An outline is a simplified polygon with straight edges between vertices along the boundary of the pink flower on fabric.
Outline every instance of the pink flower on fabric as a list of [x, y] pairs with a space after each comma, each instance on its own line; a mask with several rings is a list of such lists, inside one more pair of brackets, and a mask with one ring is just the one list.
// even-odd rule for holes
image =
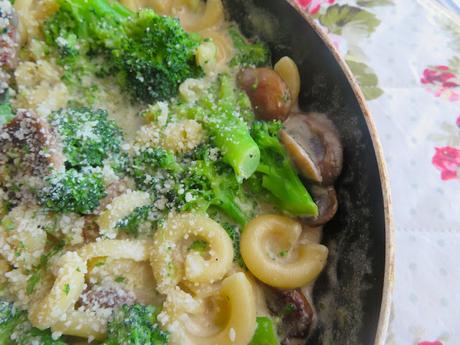
[[418, 345], [444, 345], [439, 341], [430, 342], [428, 341], [421, 341], [423, 342], [419, 342]]
[[456, 101], [460, 100], [460, 95], [458, 91], [457, 91], [460, 87], [460, 83], [457, 76], [448, 66], [442, 65], [428, 67], [424, 70], [420, 80], [422, 84], [426, 85], [429, 91], [433, 93], [437, 97], [446, 97], [450, 101]]
[[460, 129], [460, 114], [457, 118], [456, 123], [457, 127], [459, 127]]
[[[435, 154], [432, 159], [432, 163], [437, 169], [441, 171], [441, 179], [445, 181], [453, 179], [460, 178], [460, 149], [448, 146], [443, 147], [435, 147]], [[435, 345], [438, 343], [434, 343]]]
[[296, 0], [297, 4], [303, 9], [308, 11], [309, 14], [314, 15], [318, 13], [323, 5], [331, 5], [335, 3], [335, 0]]

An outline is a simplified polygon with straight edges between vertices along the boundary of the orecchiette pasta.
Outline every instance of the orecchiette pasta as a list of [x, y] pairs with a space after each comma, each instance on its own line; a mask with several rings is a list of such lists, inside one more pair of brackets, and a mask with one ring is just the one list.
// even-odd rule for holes
[[104, 336], [107, 319], [106, 315], [98, 315], [90, 311], [75, 310], [74, 306], [83, 291], [88, 260], [99, 257], [108, 257], [118, 259], [128, 259], [136, 261], [148, 261], [150, 250], [149, 242], [144, 241], [122, 240], [102, 240], [86, 245], [76, 252], [68, 252], [60, 259], [55, 282], [49, 294], [32, 305], [29, 310], [29, 318], [34, 326], [42, 329], [51, 327], [53, 331], [60, 332], [64, 334], [100, 339]]
[[[153, 269], [154, 275], [157, 281], [159, 291], [163, 293], [167, 293], [169, 289], [177, 285], [180, 281], [184, 279], [194, 283], [210, 283], [220, 279], [230, 270], [233, 259], [233, 249], [232, 242], [225, 230], [217, 223], [204, 214], [181, 214], [170, 217], [165, 227], [157, 230], [155, 234], [151, 257], [151, 262]], [[182, 240], [194, 236], [206, 241], [209, 245], [209, 258], [206, 259], [194, 252], [189, 252], [184, 255], [181, 251], [180, 245]]]
[[180, 297], [173, 293], [169, 304], [165, 302], [165, 312], [168, 316], [167, 319], [171, 328], [181, 329], [181, 332], [172, 332], [173, 338], [170, 340], [172, 345], [181, 345], [185, 344], [196, 345], [247, 345], [250, 341], [254, 333], [256, 326], [256, 305], [252, 286], [245, 274], [240, 272], [223, 279], [219, 295], [214, 298], [220, 298], [220, 313], [223, 318], [223, 324], [214, 324], [213, 320], [208, 320], [205, 324], [210, 324], [211, 332], [200, 329], [193, 328], [193, 320], [188, 318], [184, 313], [195, 314], [204, 313], [205, 318], [210, 315], [202, 305], [195, 300], [184, 302], [192, 296]]
[[291, 94], [292, 104], [297, 104], [297, 100], [299, 95], [300, 89], [301, 84], [299, 71], [297, 66], [295, 62], [289, 57], [286, 56], [282, 58], [275, 64], [274, 69], [281, 77], [287, 85], [289, 89]]
[[241, 253], [245, 263], [253, 275], [268, 285], [279, 288], [297, 288], [310, 283], [316, 278], [323, 268], [327, 259], [328, 251], [325, 246], [313, 243], [307, 244], [297, 244], [302, 231], [301, 225], [296, 221], [284, 216], [276, 215], [262, 215], [252, 220], [245, 228], [241, 237]]
[[0, 245], [2, 249], [2, 254], [7, 261], [14, 266], [22, 268], [29, 269], [38, 262], [45, 248], [47, 238], [45, 231], [41, 229], [42, 225], [46, 221], [46, 217], [40, 213], [38, 208], [30, 205], [19, 205], [10, 211], [2, 220], [0, 224]]
[[143, 0], [141, 4], [137, 6], [151, 8], [161, 15], [169, 15], [171, 10], [171, 8], [173, 1], [169, 0]]
[[55, 282], [50, 292], [42, 299], [32, 304], [29, 310], [29, 319], [34, 326], [38, 328], [43, 329], [53, 326], [57, 322], [74, 306], [82, 292], [84, 287], [84, 276], [86, 272], [86, 263], [76, 252], [67, 252], [60, 260], [61, 265], [58, 270]]
[[112, 239], [116, 237], [117, 233], [116, 229], [115, 229], [117, 222], [131, 214], [136, 208], [149, 204], [150, 200], [149, 194], [145, 192], [135, 191], [127, 191], [127, 192], [113, 199], [111, 203], [106, 208], [98, 218], [97, 222], [99, 226], [101, 234]]
[[209, 29], [218, 26], [223, 22], [224, 18], [224, 10], [223, 5], [221, 0], [208, 0], [203, 14], [195, 18], [191, 17], [182, 17], [182, 24], [187, 31], [193, 32], [197, 32]]
[[30, 11], [32, 6], [33, 0], [18, 0], [14, 2], [14, 7], [16, 11], [19, 15], [18, 31], [19, 31], [21, 45], [23, 45], [27, 42], [28, 36], [27, 28], [29, 21], [33, 21], [33, 19]]
[[176, 153], [184, 153], [193, 149], [201, 143], [203, 139], [204, 135], [204, 131], [201, 125], [197, 121], [193, 120], [182, 120], [177, 122], [169, 123], [164, 130], [164, 135], [162, 139], [162, 145], [163, 147]]
[[227, 63], [233, 55], [234, 51], [233, 43], [226, 33], [223, 31], [206, 30], [199, 33], [204, 37], [211, 39], [217, 49], [216, 54], [216, 58], [215, 56], [216, 62], [214, 68], [214, 72], [219, 72], [227, 68]]
[[[240, 71], [255, 64], [260, 68], [245, 71], [263, 71], [277, 78], [275, 85], [268, 85], [267, 93], [279, 89], [284, 113], [295, 112], [301, 85], [299, 70], [291, 58], [283, 57], [272, 67], [259, 60], [271, 54], [260, 40], [245, 36], [236, 23], [225, 21], [224, 0], [102, 0], [82, 32], [78, 19], [91, 8], [77, 0], [11, 0], [18, 16], [6, 14], [6, 39], [20, 40], [20, 47], [4, 56], [12, 61], [5, 70], [13, 109], [29, 109], [53, 128], [42, 136], [38, 135], [41, 125], [31, 131], [16, 119], [3, 125], [14, 134], [0, 141], [0, 176], [0, 303], [26, 311], [28, 319], [10, 338], [20, 339], [23, 327], [27, 334], [45, 332], [72, 344], [95, 343], [123, 344], [138, 325], [145, 326], [145, 337], [155, 338], [166, 337], [168, 345], [246, 345], [258, 342], [252, 340], [261, 316], [280, 343], [286, 343], [284, 325], [278, 305], [298, 297], [298, 293], [309, 290], [326, 263], [328, 250], [320, 244], [321, 228], [304, 228], [294, 218], [278, 215], [259, 215], [266, 212], [290, 213], [289, 209], [262, 202], [240, 178], [249, 167], [231, 161], [228, 142], [251, 141], [244, 155], [253, 157], [264, 138], [253, 134], [252, 118], [260, 116], [249, 92], [258, 82], [240, 90]], [[54, 179], [56, 172], [66, 174], [71, 170], [89, 172], [80, 179]], [[25, 179], [15, 179], [11, 171], [22, 169], [22, 159], [30, 172]], [[62, 158], [62, 165], [42, 170], [42, 162], [54, 161], [55, 154]], [[30, 137], [48, 145], [23, 145], [21, 137]], [[236, 131], [228, 128], [228, 116], [239, 120]], [[301, 322], [315, 310], [302, 301], [306, 316], [299, 317]], [[267, 169], [279, 169], [277, 159], [267, 163]], [[258, 49], [260, 57], [254, 60], [247, 54]], [[261, 173], [262, 188], [268, 193], [275, 192], [265, 184]], [[256, 217], [243, 228], [240, 219]], [[241, 255], [235, 256], [234, 247], [239, 241]], [[132, 61], [138, 61], [144, 68], [131, 68]], [[105, 197], [88, 191], [104, 189]], [[145, 45], [155, 46], [154, 52], [146, 52]], [[231, 137], [225, 143], [215, 139], [223, 136]], [[73, 120], [60, 118], [71, 111]], [[162, 160], [161, 150], [166, 150], [168, 155]], [[82, 107], [88, 115], [79, 117]], [[70, 158], [79, 156], [78, 164]], [[235, 201], [230, 211], [228, 201]], [[148, 40], [141, 34], [149, 31]], [[296, 289], [281, 292], [277, 289]]]
[[122, 277], [121, 285], [128, 291], [132, 291], [137, 301], [146, 305], [155, 305], [162, 301], [154, 288], [156, 285], [150, 263], [147, 261], [136, 261], [129, 259], [114, 259], [110, 257], [104, 258], [98, 257], [93, 264], [92, 259], [88, 263], [88, 273], [86, 279], [89, 283], [98, 285], [108, 280], [114, 280], [117, 278]]
[[102, 318], [94, 313], [77, 310], [71, 310], [65, 315], [63, 320], [58, 320], [52, 327], [53, 332], [59, 332], [67, 335], [71, 335], [81, 337], [93, 338], [99, 340], [105, 338], [107, 318]]
[[86, 261], [96, 257], [110, 257], [114, 259], [130, 259], [136, 261], [148, 261], [151, 248], [150, 242], [142, 240], [100, 240], [86, 245], [79, 250], [78, 254]]
[[196, 63], [208, 74], [215, 70], [216, 61], [217, 53], [217, 48], [215, 44], [211, 41], [206, 41], [201, 44], [197, 49], [196, 54]]
[[141, 6], [138, 0], [120, 0], [120, 3], [132, 11], [136, 11], [141, 8]]

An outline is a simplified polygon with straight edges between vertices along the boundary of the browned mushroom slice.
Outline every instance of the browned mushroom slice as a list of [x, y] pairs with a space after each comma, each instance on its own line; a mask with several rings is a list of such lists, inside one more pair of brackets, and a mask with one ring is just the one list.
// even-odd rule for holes
[[84, 290], [77, 304], [85, 309], [94, 310], [114, 308], [125, 304], [130, 305], [135, 304], [135, 297], [133, 293], [129, 292], [117, 284], [114, 283], [110, 284], [94, 285]]
[[337, 130], [334, 125], [324, 114], [314, 113], [307, 114], [293, 114], [284, 122], [284, 129], [280, 132], [280, 137], [300, 173], [309, 180], [326, 185], [331, 185], [341, 172], [343, 160], [343, 152], [342, 147]]
[[319, 226], [324, 224], [328, 222], [335, 214], [337, 210], [338, 206], [337, 196], [335, 190], [332, 186], [325, 187], [319, 186], [314, 186], [309, 187], [309, 192], [311, 193], [314, 200], [318, 207], [318, 216], [308, 218], [304, 218], [304, 223], [310, 226]]
[[251, 101], [252, 106], [256, 116], [261, 119], [268, 120], [279, 120], [284, 121], [288, 116], [291, 106], [291, 96], [288, 86], [276, 72], [269, 68], [244, 68], [237, 74], [237, 82], [239, 87], [247, 93]]
[[9, 72], [15, 69], [18, 61], [17, 54], [19, 46], [19, 36], [17, 28], [18, 19], [13, 7], [7, 0], [4, 6], [0, 12], [0, 95], [6, 87], [10, 77], [8, 72]]
[[300, 289], [290, 290], [282, 290], [270, 288], [267, 287], [266, 291], [267, 305], [273, 315], [279, 317], [281, 321], [278, 327], [278, 333], [283, 343], [285, 343], [287, 339], [294, 338], [304, 338], [308, 336], [315, 316], [313, 308], [303, 294]]
[[[38, 179], [34, 179], [34, 177], [41, 177], [48, 174], [51, 169], [59, 169], [63, 167], [64, 163], [64, 157], [61, 149], [52, 130], [46, 121], [37, 117], [31, 112], [24, 110], [19, 110], [14, 119], [0, 129], [0, 168], [0, 183], [4, 188], [12, 190], [20, 188], [24, 184], [37, 183]], [[14, 198], [20, 198], [22, 191], [18, 191], [15, 196], [10, 196]]]
[[50, 168], [57, 169], [63, 168], [64, 158], [53, 131], [46, 121], [36, 116], [32, 112], [24, 110], [20, 110], [12, 121], [0, 129], [0, 163], [5, 164], [9, 161], [13, 161], [17, 162], [20, 158], [21, 172], [36, 176], [48, 173]]

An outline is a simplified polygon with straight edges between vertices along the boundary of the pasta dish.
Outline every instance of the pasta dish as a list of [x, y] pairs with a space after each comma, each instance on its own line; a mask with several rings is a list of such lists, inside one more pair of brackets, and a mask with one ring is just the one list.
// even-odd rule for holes
[[337, 198], [333, 185], [342, 168], [342, 149], [337, 130], [325, 114], [300, 111], [298, 102], [301, 86], [297, 64], [289, 57], [274, 59], [267, 44], [255, 37], [246, 37], [236, 23], [228, 20], [222, 0], [0, 0], [0, 343], [28, 345], [102, 344], [109, 345], [259, 345], [304, 344], [317, 320], [310, 290], [327, 262], [328, 250], [321, 242], [322, 227], [337, 211]]

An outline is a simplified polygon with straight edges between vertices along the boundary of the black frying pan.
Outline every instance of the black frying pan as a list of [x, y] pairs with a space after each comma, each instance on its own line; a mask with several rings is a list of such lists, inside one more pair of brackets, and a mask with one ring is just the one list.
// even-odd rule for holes
[[313, 20], [297, 9], [292, 0], [225, 0], [229, 18], [239, 23], [243, 32], [249, 36], [257, 35], [270, 45], [274, 61], [285, 55], [291, 56], [298, 65], [301, 75], [302, 84], [300, 103], [302, 110], [325, 112], [336, 124], [340, 132], [344, 148], [344, 169], [336, 184], [339, 200], [339, 210], [333, 220], [326, 225], [323, 240], [331, 251], [327, 268], [321, 275], [314, 288], [314, 300], [318, 315], [318, 326], [313, 334], [307, 341], [307, 345], [360, 345], [383, 344], [389, 317], [389, 297], [392, 280], [392, 235], [389, 193], [380, 145], [361, 91], [344, 62]]

